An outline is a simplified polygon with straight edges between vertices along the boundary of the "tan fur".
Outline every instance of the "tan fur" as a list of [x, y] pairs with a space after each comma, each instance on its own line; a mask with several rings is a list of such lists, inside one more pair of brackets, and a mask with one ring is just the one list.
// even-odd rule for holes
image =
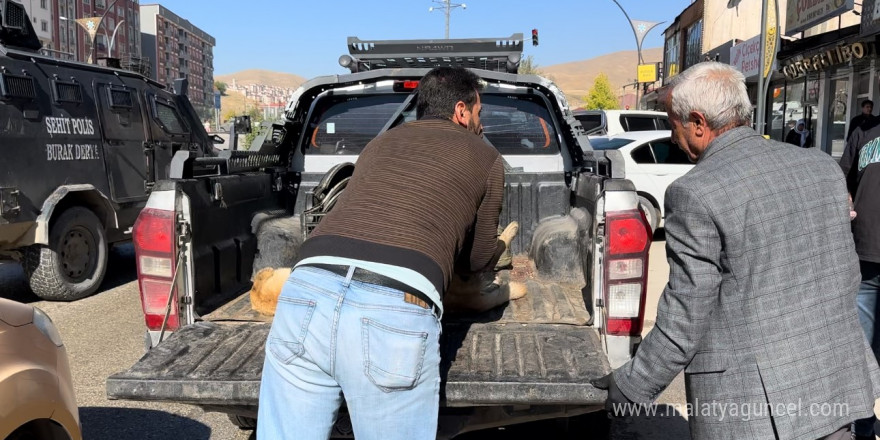
[[[503, 283], [493, 271], [487, 271], [482, 273], [464, 277], [454, 274], [452, 281], [443, 298], [444, 309], [451, 313], [472, 312], [484, 312], [509, 301], [519, 299], [526, 295], [527, 289], [525, 283], [515, 282]], [[250, 294], [251, 305], [254, 310], [265, 315], [274, 316], [279, 295], [283, 286], [292, 271], [288, 268], [281, 269], [263, 268], [254, 276], [253, 285]], [[499, 239], [509, 247], [512, 240], [518, 232], [519, 226], [517, 222], [512, 222], [499, 234]]]
[[[458, 274], [453, 274], [453, 279], [443, 298], [444, 308], [448, 313], [481, 312], [487, 311], [511, 300], [517, 300], [527, 295], [527, 288], [524, 283], [516, 282], [503, 283], [494, 272], [484, 272], [479, 274], [463, 277]], [[518, 232], [519, 226], [517, 222], [511, 222], [498, 237], [508, 247]]]
[[252, 309], [265, 315], [274, 316], [280, 294], [283, 286], [289, 277], [291, 272], [290, 268], [275, 269], [273, 268], [264, 268], [257, 272], [254, 278], [252, 288], [250, 292], [250, 299]]

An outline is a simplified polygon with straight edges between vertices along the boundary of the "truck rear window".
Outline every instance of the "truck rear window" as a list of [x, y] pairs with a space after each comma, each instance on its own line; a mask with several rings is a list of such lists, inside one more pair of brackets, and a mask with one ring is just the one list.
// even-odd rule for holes
[[552, 119], [546, 108], [537, 102], [506, 96], [483, 94], [482, 99], [482, 111], [481, 118], [484, 136], [503, 155], [534, 154], [553, 154], [558, 153], [559, 149], [556, 130]]
[[370, 141], [377, 136], [406, 98], [404, 94], [387, 94], [389, 95], [367, 96], [354, 98], [348, 97], [333, 103], [322, 112], [313, 126], [307, 154], [359, 154]]
[[[415, 120], [415, 99], [396, 117], [408, 95], [399, 93], [385, 95], [345, 96], [335, 96], [322, 103], [314, 110], [308, 134], [306, 154], [315, 155], [359, 155], [366, 145], [379, 134], [392, 118], [399, 124]], [[555, 154], [559, 152], [558, 134], [549, 112], [540, 102], [515, 96], [483, 94], [481, 120], [484, 130], [484, 138], [504, 155]]]

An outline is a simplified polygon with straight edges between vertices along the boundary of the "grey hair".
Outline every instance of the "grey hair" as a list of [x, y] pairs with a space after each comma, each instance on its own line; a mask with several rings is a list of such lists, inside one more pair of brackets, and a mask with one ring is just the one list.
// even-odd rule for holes
[[684, 127], [690, 123], [690, 112], [699, 112], [705, 116], [709, 129], [716, 130], [727, 127], [749, 125], [751, 120], [752, 106], [746, 87], [744, 75], [730, 65], [714, 62], [702, 62], [691, 67], [673, 78], [669, 85], [671, 96], [671, 107], [667, 110], [681, 120]]

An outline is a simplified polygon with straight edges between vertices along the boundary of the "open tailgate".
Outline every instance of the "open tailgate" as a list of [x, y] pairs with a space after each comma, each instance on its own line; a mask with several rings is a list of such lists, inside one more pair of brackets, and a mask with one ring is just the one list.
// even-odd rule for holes
[[[607, 374], [610, 369], [596, 330], [581, 326], [539, 324], [459, 323], [445, 326], [441, 344], [442, 355], [441, 372], [443, 379], [441, 398], [446, 406], [529, 404], [563, 404], [602, 405], [606, 393], [591, 386], [588, 380]], [[271, 324], [260, 322], [200, 322], [185, 327], [151, 350], [128, 370], [112, 375], [107, 381], [108, 398], [144, 401], [164, 401], [202, 405], [257, 405], [261, 371], [264, 358], [264, 345]]]

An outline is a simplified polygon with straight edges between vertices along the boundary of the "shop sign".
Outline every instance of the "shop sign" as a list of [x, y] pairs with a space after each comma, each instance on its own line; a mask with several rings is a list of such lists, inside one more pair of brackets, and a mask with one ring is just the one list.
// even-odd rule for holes
[[839, 45], [835, 47], [808, 57], [803, 56], [794, 58], [786, 62], [782, 70], [786, 77], [790, 79], [794, 79], [805, 75], [808, 73], [821, 71], [835, 66], [845, 64], [855, 60], [863, 59], [874, 54], [874, 46], [873, 42], [857, 42], [851, 44]]
[[836, 17], [854, 8], [854, 0], [789, 0], [787, 6], [785, 35], [790, 36], [797, 34], [834, 17]]
[[750, 78], [759, 74], [760, 70], [761, 42], [760, 36], [756, 36], [750, 39], [733, 46], [730, 50], [730, 55], [731, 65], [742, 73], [746, 78]]
[[767, 9], [768, 13], [766, 17], [765, 27], [766, 31], [764, 49], [764, 64], [761, 79], [765, 78], [769, 76], [770, 72], [775, 66], [774, 62], [777, 51], [777, 28], [776, 24], [777, 20], [776, 13], [777, 6], [776, 1], [768, 0]]
[[642, 64], [638, 65], [638, 69], [637, 74], [639, 83], [652, 83], [657, 81], [657, 63], [651, 64]]

